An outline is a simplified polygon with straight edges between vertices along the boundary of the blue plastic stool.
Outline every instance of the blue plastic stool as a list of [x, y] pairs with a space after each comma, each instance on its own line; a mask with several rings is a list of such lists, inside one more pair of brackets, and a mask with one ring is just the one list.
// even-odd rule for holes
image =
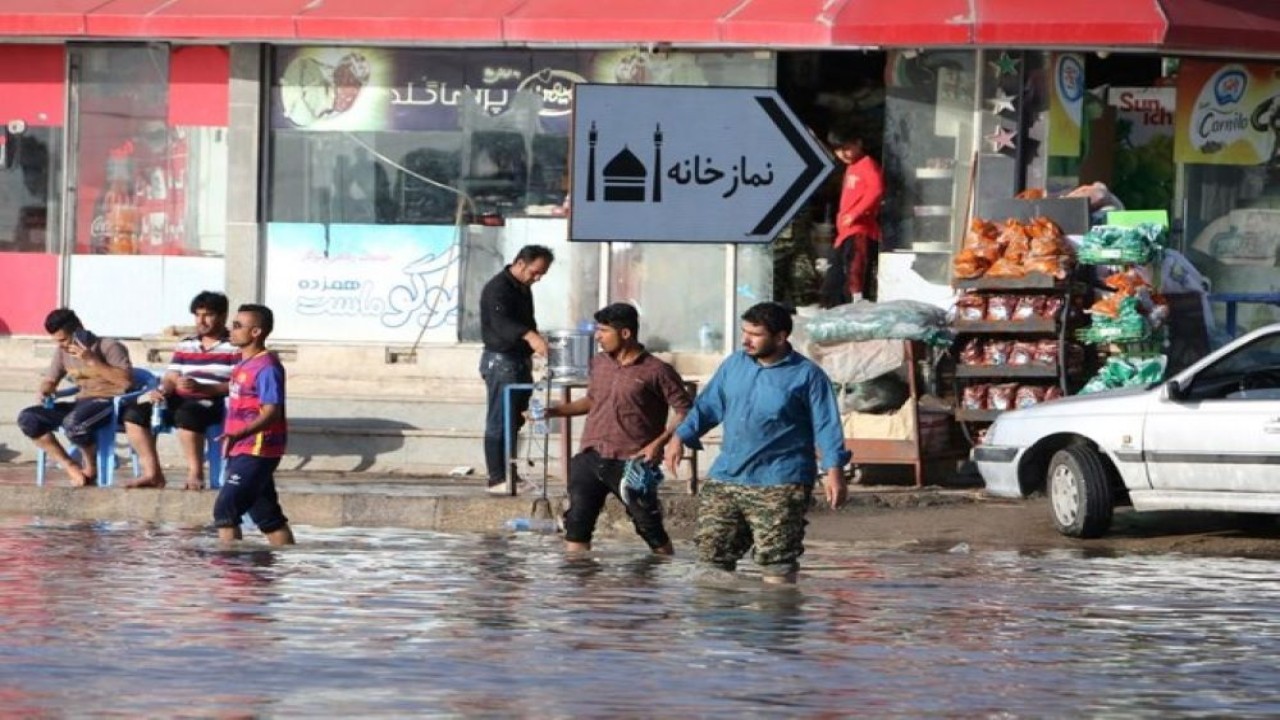
[[[153, 390], [157, 386], [158, 380], [149, 370], [134, 367], [132, 371], [132, 386], [138, 389], [112, 397], [112, 417], [96, 431], [95, 437], [99, 476], [98, 481], [99, 486], [111, 486], [114, 482], [114, 474], [116, 466], [115, 439], [121, 423], [121, 409], [125, 403]], [[44, 486], [46, 470], [46, 452], [37, 448], [36, 473], [37, 486]], [[45, 406], [52, 407], [55, 398], [73, 396], [78, 392], [79, 388], [71, 387], [55, 392], [53, 398], [46, 399]], [[140, 476], [140, 470], [136, 452], [130, 447], [130, 456], [134, 477]], [[81, 450], [73, 445], [69, 452], [73, 459], [77, 458]]]

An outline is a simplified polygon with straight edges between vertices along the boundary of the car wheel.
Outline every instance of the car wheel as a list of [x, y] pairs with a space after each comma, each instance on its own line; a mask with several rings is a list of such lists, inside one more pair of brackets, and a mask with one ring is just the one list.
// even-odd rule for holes
[[1109, 529], [1113, 512], [1113, 495], [1107, 471], [1097, 451], [1082, 445], [1073, 445], [1058, 451], [1051, 459], [1046, 476], [1054, 522], [1059, 532], [1070, 537], [1093, 538], [1101, 536]]

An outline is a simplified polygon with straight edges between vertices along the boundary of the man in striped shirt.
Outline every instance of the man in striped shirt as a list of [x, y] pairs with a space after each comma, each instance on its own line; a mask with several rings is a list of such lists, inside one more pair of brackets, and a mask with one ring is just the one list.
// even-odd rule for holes
[[[222, 422], [231, 370], [240, 359], [240, 350], [231, 344], [226, 324], [229, 306], [227, 297], [223, 293], [204, 291], [194, 297], [190, 305], [196, 332], [182, 339], [178, 344], [158, 389], [149, 395], [151, 402], [163, 402], [164, 423], [175, 427], [187, 465], [186, 489], [198, 490], [204, 487], [204, 452], [205, 432], [209, 427]], [[151, 405], [144, 403], [127, 408], [124, 414], [127, 433], [138, 451], [143, 470], [140, 477], [125, 486], [130, 487], [163, 487], [165, 482], [156, 451], [155, 439], [150, 426]]]

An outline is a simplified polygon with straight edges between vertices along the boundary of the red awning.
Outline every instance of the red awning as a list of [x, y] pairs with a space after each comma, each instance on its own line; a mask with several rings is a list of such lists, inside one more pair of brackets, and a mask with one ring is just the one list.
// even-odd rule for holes
[[1155, 46], [1161, 44], [1166, 28], [1166, 22], [1157, 0], [1101, 0], [1094, 2], [1072, 2], [1068, 0], [1053, 2], [1029, 2], [1025, 0], [976, 0], [977, 15], [973, 41], [980, 46], [1007, 47], [1049, 46], [1061, 47], [1084, 46]]
[[103, 0], [0, 0], [0, 36], [46, 36], [50, 37], [79, 36], [84, 34], [85, 13], [102, 4]]
[[752, 0], [733, 9], [721, 19], [719, 36], [722, 41], [729, 44], [761, 46], [822, 47], [830, 44], [832, 22], [829, 7], [832, 3], [828, 0]]
[[503, 40], [503, 20], [524, 0], [327, 0], [316, 7], [307, 9], [296, 17], [296, 36], [301, 39], [323, 39], [348, 40], [352, 38], [420, 42], [438, 41], [495, 43]]
[[290, 39], [295, 37], [294, 17], [303, 7], [305, 0], [108, 0], [86, 15], [86, 35], [100, 37], [147, 38]]
[[1164, 44], [1172, 49], [1190, 49], [1195, 50], [1216, 49], [1226, 52], [1264, 53], [1273, 56], [1280, 52], [1280, 4], [1272, 0], [1160, 0], [1169, 23], [1168, 31], [1164, 39]]
[[976, 0], [848, 0], [833, 18], [833, 40], [836, 45], [851, 46], [887, 46], [910, 47], [966, 45], [972, 41], [973, 16], [969, 5]]
[[668, 43], [685, 47], [929, 47], [933, 46], [1040, 47], [1131, 47], [1225, 53], [1280, 54], [1280, 0], [1104, 0], [1088, 3], [1017, 0], [0, 0], [0, 37], [197, 39], [212, 40], [260, 39], [290, 41], [439, 43], [444, 42], [504, 45], [561, 43], [578, 45]]
[[643, 43], [720, 44], [720, 20], [741, 4], [744, 0], [528, 0], [505, 17], [503, 38], [508, 42], [548, 43], [553, 42], [596, 43]]

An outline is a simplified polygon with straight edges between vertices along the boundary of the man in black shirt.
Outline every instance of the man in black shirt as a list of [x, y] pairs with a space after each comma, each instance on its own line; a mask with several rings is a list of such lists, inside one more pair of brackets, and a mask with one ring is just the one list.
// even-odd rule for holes
[[[550, 248], [538, 245], [529, 245], [521, 248], [513, 262], [487, 282], [480, 295], [480, 322], [484, 349], [480, 362], [480, 372], [487, 389], [487, 412], [484, 444], [488, 477], [488, 492], [499, 495], [511, 493], [513, 489], [508, 487], [504, 448], [503, 389], [507, 384], [532, 382], [532, 354], [547, 356], [547, 343], [537, 330], [531, 286], [545, 275], [555, 258]], [[521, 424], [531, 395], [528, 391], [514, 391], [512, 395], [511, 419], [513, 436]]]

